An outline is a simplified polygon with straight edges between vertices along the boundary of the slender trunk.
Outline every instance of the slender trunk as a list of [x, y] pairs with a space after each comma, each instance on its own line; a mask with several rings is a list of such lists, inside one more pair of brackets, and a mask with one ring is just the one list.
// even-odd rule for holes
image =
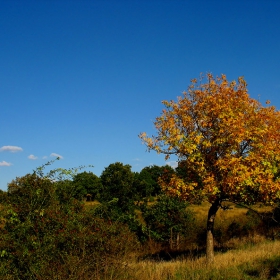
[[178, 232], [177, 234], [176, 245], [176, 249], [179, 250], [180, 248], [180, 236]]
[[172, 251], [173, 247], [173, 240], [172, 227], [170, 230], [170, 248]]
[[213, 235], [214, 223], [215, 217], [217, 212], [220, 207], [221, 203], [220, 199], [216, 199], [212, 204], [210, 208], [208, 213], [207, 226], [207, 231], [206, 250], [206, 254], [207, 264], [212, 264], [214, 261], [214, 239]]

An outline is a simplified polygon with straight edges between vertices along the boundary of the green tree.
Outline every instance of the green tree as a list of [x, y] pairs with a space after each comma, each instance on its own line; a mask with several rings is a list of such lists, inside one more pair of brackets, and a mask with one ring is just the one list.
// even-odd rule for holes
[[209, 73], [206, 78], [202, 77], [199, 81], [194, 79], [188, 89], [177, 101], [163, 101], [165, 108], [160, 116], [156, 119], [155, 124], [158, 134], [154, 137], [148, 137], [144, 132], [140, 136], [150, 150], [165, 154], [167, 160], [170, 155], [176, 155], [187, 176], [182, 177], [174, 175], [168, 183], [162, 180], [161, 185], [170, 195], [177, 195], [186, 200], [195, 200], [199, 197], [208, 200], [211, 204], [208, 214], [207, 225], [207, 239], [206, 250], [208, 263], [212, 263], [214, 259], [214, 245], [213, 232], [216, 213], [222, 206], [223, 201], [230, 201], [251, 204], [257, 202], [271, 203], [280, 197], [280, 180], [276, 176], [279, 169], [280, 151], [280, 112], [272, 106], [263, 106], [256, 100], [249, 97], [245, 80], [241, 76], [237, 81], [228, 82], [225, 75], [215, 78]]
[[131, 165], [125, 165], [119, 162], [111, 164], [105, 168], [100, 177], [103, 187], [100, 193], [100, 200], [103, 202], [109, 202], [116, 198], [116, 205], [121, 212], [128, 212], [134, 208], [135, 190], [134, 192], [133, 186], [134, 178], [134, 174], [131, 170]]
[[158, 181], [160, 177], [161, 177], [165, 174], [171, 175], [174, 171], [169, 165], [161, 166], [154, 165], [143, 168], [137, 177], [137, 185], [136, 192], [140, 194], [144, 197], [156, 196], [162, 193], [161, 187]]
[[0, 190], [0, 203], [3, 204], [7, 201], [7, 192], [2, 190]]
[[88, 172], [84, 171], [84, 172], [76, 174], [73, 179], [73, 184], [75, 188], [75, 189], [79, 190], [83, 197], [90, 196], [90, 199], [93, 200], [97, 198], [98, 198], [99, 194], [102, 189], [102, 186], [101, 179], [96, 175], [91, 172]]

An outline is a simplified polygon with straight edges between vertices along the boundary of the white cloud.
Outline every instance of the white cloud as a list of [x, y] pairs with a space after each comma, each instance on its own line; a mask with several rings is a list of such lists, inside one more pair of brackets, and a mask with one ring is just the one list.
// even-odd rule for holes
[[43, 156], [43, 159], [47, 159], [48, 157], [47, 156]]
[[53, 157], [54, 157], [58, 158], [63, 159], [63, 156], [60, 155], [56, 153], [51, 153], [50, 156]]
[[170, 161], [166, 163], [168, 165], [172, 167], [173, 168], [179, 167], [178, 166], [178, 162], [176, 161]]
[[3, 146], [0, 148], [0, 152], [5, 151], [11, 152], [13, 153], [21, 151], [22, 151], [24, 150], [20, 147], [16, 146]]
[[142, 160], [138, 158], [134, 158], [133, 161], [140, 161]]
[[34, 160], [38, 159], [38, 157], [37, 157], [32, 154], [28, 156], [29, 159]]
[[1, 161], [3, 162], [0, 162], [0, 166], [11, 166], [12, 164], [5, 161]]

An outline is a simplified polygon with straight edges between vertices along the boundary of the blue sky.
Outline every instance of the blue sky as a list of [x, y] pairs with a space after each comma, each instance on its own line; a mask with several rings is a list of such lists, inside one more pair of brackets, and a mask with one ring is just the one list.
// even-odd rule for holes
[[264, 103], [268, 98], [279, 110], [280, 106], [280, 0], [178, 1], [120, 1], [77, 1], [41, 0], [31, 1], [0, 0], [0, 93], [1, 97], [0, 108], [0, 189], [6, 190], [7, 184], [17, 176], [22, 176], [60, 154], [61, 160], [53, 164], [53, 168], [59, 167], [68, 168], [84, 165], [94, 165], [91, 171], [99, 176], [108, 165], [117, 161], [131, 165], [133, 171], [139, 171], [150, 164], [165, 165], [164, 157], [152, 152], [148, 153], [138, 137], [139, 132], [154, 133], [153, 122], [163, 108], [161, 101], [175, 99], [188, 87], [190, 79], [199, 77], [200, 73], [210, 72], [215, 75], [226, 74], [230, 81], [244, 75], [247, 82], [250, 96]]

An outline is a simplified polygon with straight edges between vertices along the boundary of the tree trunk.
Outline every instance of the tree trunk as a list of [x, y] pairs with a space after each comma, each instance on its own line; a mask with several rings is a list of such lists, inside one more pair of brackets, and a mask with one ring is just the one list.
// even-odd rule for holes
[[171, 227], [170, 232], [170, 242], [169, 240], [170, 246], [171, 251], [173, 248], [173, 236], [172, 232], [173, 234], [172, 229]]
[[213, 235], [214, 223], [215, 217], [217, 212], [220, 207], [221, 203], [220, 199], [216, 199], [215, 201], [211, 206], [208, 213], [207, 226], [207, 231], [206, 250], [206, 257], [207, 263], [208, 265], [213, 263], [214, 261], [214, 239]]
[[176, 245], [176, 249], [179, 250], [180, 248], [180, 235], [181, 234], [177, 233]]

